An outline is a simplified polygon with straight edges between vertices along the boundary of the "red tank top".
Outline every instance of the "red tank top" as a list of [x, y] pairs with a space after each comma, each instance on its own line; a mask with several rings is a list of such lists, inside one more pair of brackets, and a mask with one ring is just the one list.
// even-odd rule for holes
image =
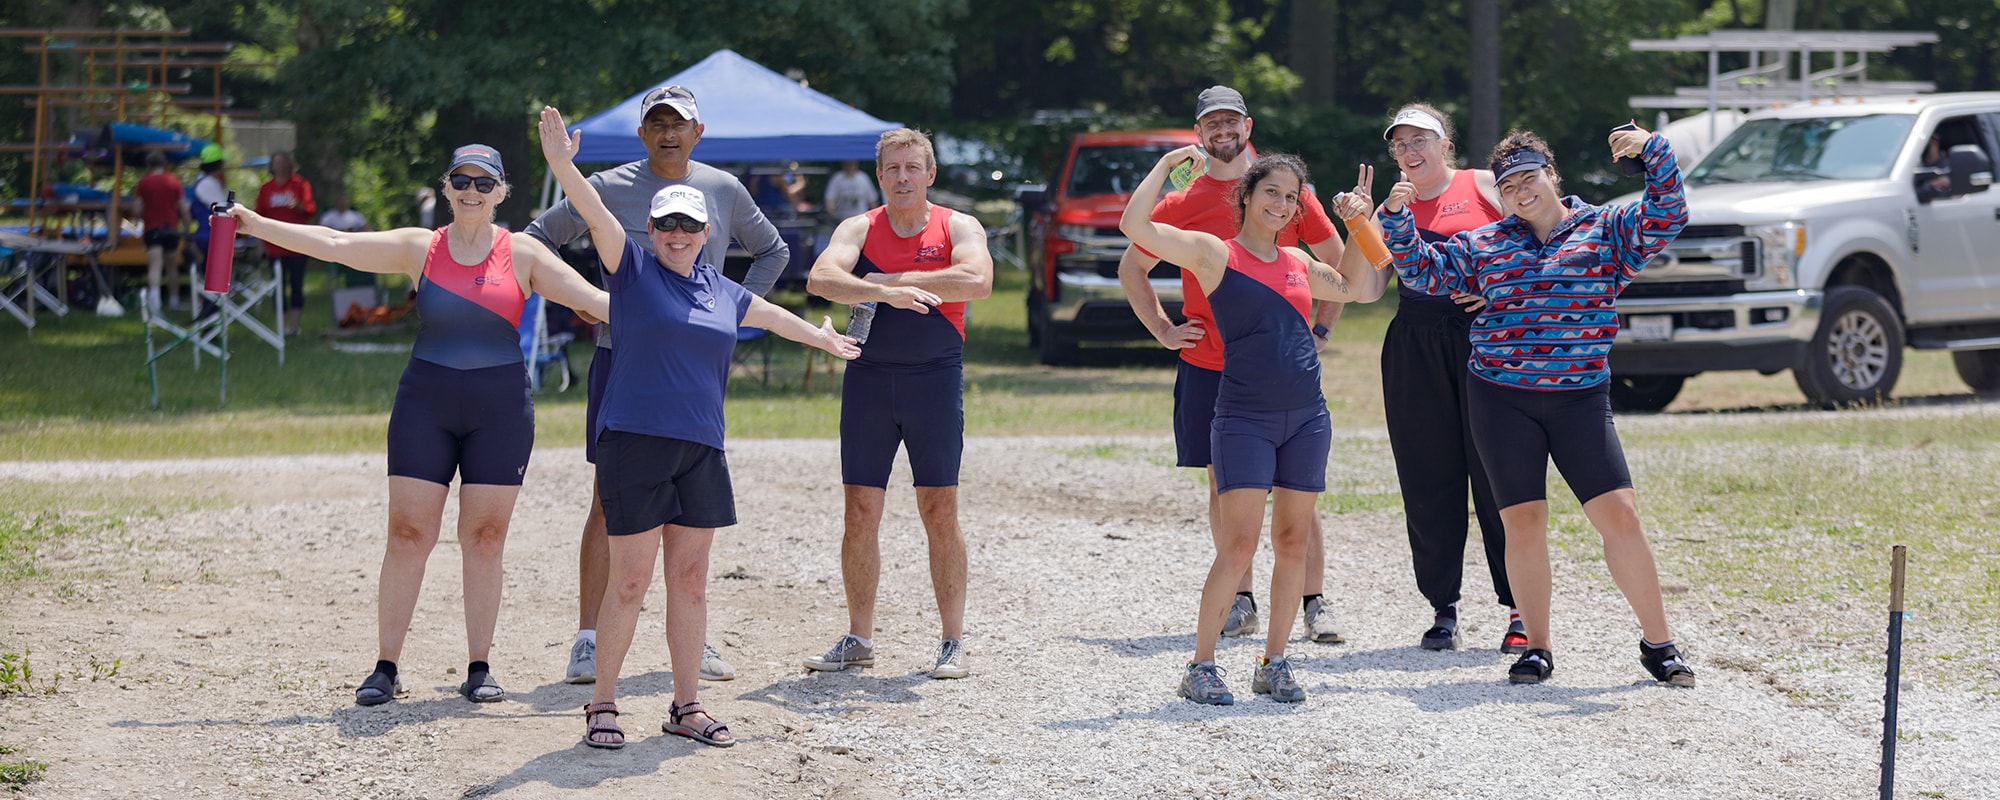
[[[866, 213], [870, 226], [862, 248], [862, 255], [874, 268], [886, 273], [941, 270], [951, 266], [952, 244], [949, 228], [949, 221], [953, 212], [950, 208], [934, 205], [924, 228], [915, 235], [905, 238], [896, 233], [886, 214], [886, 207], [878, 207]], [[960, 339], [964, 338], [964, 315], [966, 302], [945, 302], [935, 310], [952, 323]], [[878, 321], [883, 310], [878, 309]]]
[[1416, 226], [1420, 231], [1428, 233], [1426, 240], [1437, 241], [1499, 220], [1504, 216], [1490, 203], [1479, 189], [1473, 170], [1461, 169], [1456, 171], [1445, 191], [1431, 200], [1413, 200], [1408, 205], [1414, 216]]
[[512, 325], [518, 325], [527, 295], [518, 284], [511, 259], [511, 236], [507, 230], [495, 226], [492, 246], [483, 260], [475, 265], [460, 264], [451, 256], [447, 239], [448, 227], [435, 230], [426, 257], [423, 276], [430, 284], [478, 305], [505, 319]]

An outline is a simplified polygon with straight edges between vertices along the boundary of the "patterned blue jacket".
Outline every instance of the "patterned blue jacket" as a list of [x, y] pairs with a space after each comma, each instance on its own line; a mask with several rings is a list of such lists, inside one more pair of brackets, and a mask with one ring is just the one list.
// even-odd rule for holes
[[1688, 217], [1680, 171], [1666, 139], [1655, 133], [1641, 151], [1648, 183], [1641, 202], [1597, 207], [1571, 195], [1562, 199], [1572, 213], [1552, 230], [1548, 242], [1539, 242], [1528, 224], [1515, 215], [1435, 244], [1420, 240], [1410, 210], [1382, 214], [1385, 236], [1400, 280], [1411, 289], [1432, 294], [1474, 292], [1488, 302], [1471, 326], [1469, 368], [1475, 376], [1502, 386], [1545, 391], [1589, 388], [1608, 382], [1608, 355], [1618, 329], [1614, 300], [1648, 260], [1665, 248], [1686, 225]]

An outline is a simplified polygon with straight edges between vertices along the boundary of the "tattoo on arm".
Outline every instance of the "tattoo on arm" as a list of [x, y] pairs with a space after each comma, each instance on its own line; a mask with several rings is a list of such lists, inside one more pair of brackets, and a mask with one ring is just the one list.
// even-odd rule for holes
[[1331, 266], [1323, 262], [1311, 261], [1306, 265], [1310, 273], [1321, 280], [1336, 287], [1341, 294], [1349, 293], [1349, 286], [1345, 277]]

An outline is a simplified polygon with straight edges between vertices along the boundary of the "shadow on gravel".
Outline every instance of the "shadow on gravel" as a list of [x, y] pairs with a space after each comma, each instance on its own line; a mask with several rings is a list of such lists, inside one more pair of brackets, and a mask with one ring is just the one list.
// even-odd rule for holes
[[1348, 687], [1322, 683], [1306, 687], [1309, 697], [1349, 695], [1386, 695], [1404, 698], [1419, 710], [1428, 713], [1441, 713], [1499, 704], [1538, 704], [1567, 706], [1542, 716], [1588, 716], [1621, 710], [1621, 705], [1593, 698], [1625, 693], [1641, 688], [1641, 683], [1595, 687], [1578, 687], [1548, 684], [1521, 686], [1506, 683], [1503, 675], [1496, 672], [1495, 679], [1417, 686], [1391, 687]]
[[1371, 670], [1415, 673], [1485, 666], [1490, 665], [1503, 672], [1513, 658], [1492, 650], [1466, 649], [1443, 651], [1427, 651], [1414, 646], [1361, 650], [1322, 649], [1319, 645], [1309, 649], [1302, 647], [1291, 648], [1295, 670], [1301, 673], [1316, 673], [1333, 675]]
[[[538, 687], [527, 695], [509, 694], [510, 700], [531, 705], [538, 711], [576, 711], [580, 716], [582, 706], [590, 701], [593, 691], [592, 684], [569, 684], [562, 682], [554, 682]], [[619, 676], [617, 695], [620, 702], [633, 698], [670, 695], [672, 691], [671, 672], [656, 670], [642, 674]]]
[[1314, 698], [1309, 691], [1307, 701], [1292, 703], [1278, 702], [1262, 695], [1243, 694], [1237, 696], [1235, 704], [1226, 706], [1198, 704], [1179, 698], [1169, 688], [1166, 695], [1172, 698], [1159, 708], [1144, 712], [1123, 712], [1106, 716], [1062, 720], [1045, 724], [1043, 728], [1053, 731], [1108, 731], [1123, 723], [1148, 721], [1157, 722], [1183, 722], [1206, 721], [1232, 717], [1268, 717], [1285, 714], [1312, 713]]
[[845, 713], [848, 705], [859, 703], [916, 703], [924, 698], [913, 690], [917, 686], [929, 683], [931, 679], [919, 671], [893, 677], [876, 677], [869, 675], [864, 668], [851, 667], [839, 672], [815, 672], [794, 680], [780, 681], [736, 695], [736, 699], [764, 703], [796, 713], [834, 715]]
[[[1193, 652], [1196, 642], [1194, 633], [1186, 633], [1133, 638], [1110, 638], [1070, 637], [1072, 641], [1096, 647], [1100, 647], [1115, 655], [1130, 657], [1149, 657], [1171, 652]], [[1223, 646], [1227, 645], [1232, 640], [1224, 639]]]
[[[492, 782], [468, 787], [460, 797], [467, 798], [487, 797], [532, 784], [542, 784], [555, 789], [588, 789], [597, 787], [607, 781], [659, 773], [669, 759], [687, 757], [704, 746], [683, 737], [661, 733], [657, 726], [636, 725], [620, 720], [627, 734], [627, 745], [618, 751], [589, 747], [581, 743], [583, 726], [579, 710], [576, 728], [578, 738], [572, 745], [537, 757]], [[738, 741], [768, 743], [775, 741], [766, 737], [744, 737]]]

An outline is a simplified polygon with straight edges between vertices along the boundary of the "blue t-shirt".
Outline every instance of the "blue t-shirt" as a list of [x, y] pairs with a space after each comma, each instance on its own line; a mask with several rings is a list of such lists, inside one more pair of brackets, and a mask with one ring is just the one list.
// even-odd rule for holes
[[620, 344], [606, 387], [593, 438], [607, 429], [684, 440], [722, 449], [724, 437], [723, 399], [738, 328], [754, 295], [707, 263], [697, 263], [688, 277], [680, 277], [628, 236], [618, 272], [605, 274], [612, 321]]

